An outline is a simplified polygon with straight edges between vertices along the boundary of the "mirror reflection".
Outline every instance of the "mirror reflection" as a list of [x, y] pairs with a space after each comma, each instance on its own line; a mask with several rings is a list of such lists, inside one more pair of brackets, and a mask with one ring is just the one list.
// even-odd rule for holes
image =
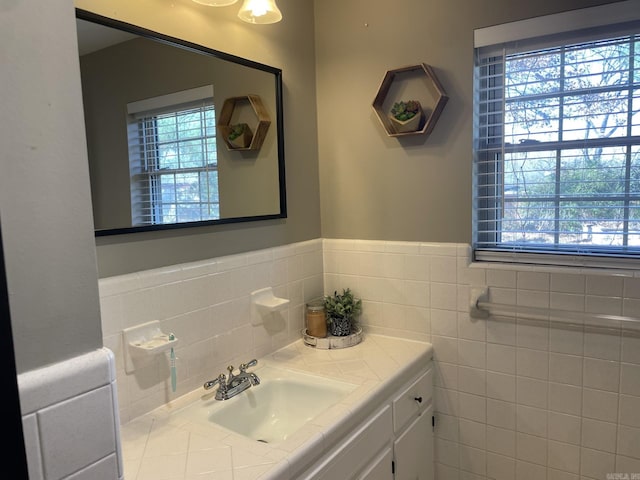
[[228, 55], [83, 12], [77, 11], [77, 24], [84, 109], [95, 228], [97, 236], [144, 231], [286, 217], [282, 129], [281, 73], [278, 69]]

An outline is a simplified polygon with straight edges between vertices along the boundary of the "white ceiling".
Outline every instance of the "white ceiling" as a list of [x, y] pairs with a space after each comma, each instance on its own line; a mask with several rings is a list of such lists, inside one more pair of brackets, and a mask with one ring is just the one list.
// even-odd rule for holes
[[112, 28], [107, 27], [94, 23], [78, 19], [76, 19], [77, 25], [79, 52], [81, 56], [137, 37], [135, 35]]

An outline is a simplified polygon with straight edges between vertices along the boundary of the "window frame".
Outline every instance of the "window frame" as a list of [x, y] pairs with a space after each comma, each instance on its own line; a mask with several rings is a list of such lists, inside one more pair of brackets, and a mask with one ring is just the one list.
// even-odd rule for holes
[[[491, 96], [505, 91], [504, 78], [508, 54], [550, 48], [580, 42], [585, 32], [590, 36], [609, 31], [619, 31], [629, 28], [629, 20], [638, 21], [637, 2], [627, 1], [542, 17], [476, 30], [474, 35], [475, 59], [474, 91], [473, 236], [472, 249], [474, 262], [491, 262], [542, 265], [640, 269], [640, 251], [622, 251], [615, 249], [594, 247], [585, 250], [575, 246], [567, 248], [560, 245], [513, 243], [506, 244], [498, 239], [502, 231], [498, 211], [508, 202], [503, 194], [504, 174], [501, 168], [508, 154], [518, 152], [555, 150], [558, 155], [571, 147], [572, 141], [545, 142], [540, 144], [506, 145], [505, 97], [480, 97], [480, 92]], [[606, 145], [625, 143], [618, 138], [614, 140], [602, 139], [588, 140], [589, 145]], [[624, 138], [627, 142], [627, 164], [631, 146], [640, 144], [640, 136], [630, 139], [629, 132]], [[555, 209], [563, 199], [558, 190], [551, 196]], [[551, 96], [564, 98], [576, 92], [554, 92]], [[632, 98], [634, 89], [638, 90], [640, 86], [631, 80], [628, 89]], [[487, 105], [501, 104], [500, 111], [487, 110]], [[585, 140], [576, 140], [573, 147], [585, 148]], [[565, 24], [577, 27], [573, 32], [565, 32]], [[634, 33], [640, 34], [640, 24], [634, 24]], [[482, 121], [500, 116], [500, 121]], [[628, 181], [625, 192], [629, 201]], [[559, 230], [556, 223], [555, 240]], [[500, 80], [502, 84], [489, 84]], [[628, 118], [633, 114], [629, 107]], [[627, 169], [626, 180], [630, 176]], [[479, 224], [487, 225], [480, 229]], [[558, 160], [556, 172], [560, 164]]]
[[[128, 119], [131, 214], [133, 227], [154, 227], [206, 221], [220, 220], [220, 206], [217, 175], [218, 169], [215, 144], [217, 136], [213, 86], [209, 85], [129, 103], [127, 107]], [[182, 201], [177, 198], [177, 187], [173, 202], [164, 202], [165, 192], [161, 184], [163, 176], [173, 176], [175, 183], [180, 175], [198, 174], [198, 190], [202, 191], [202, 173], [209, 177], [210, 172], [215, 174], [214, 201]], [[214, 143], [213, 154], [216, 158], [212, 163], [203, 158], [202, 166], [181, 166], [180, 156], [181, 146], [198, 140], [201, 144], [201, 154], [206, 157], [209, 153], [207, 146], [212, 139]], [[178, 117], [190, 114], [199, 114], [199, 129], [203, 135], [180, 138]], [[158, 140], [159, 119], [176, 118], [175, 139], [171, 142]], [[161, 166], [161, 145], [174, 142], [176, 150], [177, 164], [175, 168]], [[179, 209], [199, 204], [200, 219], [179, 220]], [[163, 209], [167, 204], [175, 206], [175, 218], [167, 221], [160, 221], [160, 217], [168, 216]], [[203, 218], [202, 209], [204, 205], [217, 211], [217, 215]], [[209, 191], [209, 179], [206, 178], [207, 196], [211, 195]]]

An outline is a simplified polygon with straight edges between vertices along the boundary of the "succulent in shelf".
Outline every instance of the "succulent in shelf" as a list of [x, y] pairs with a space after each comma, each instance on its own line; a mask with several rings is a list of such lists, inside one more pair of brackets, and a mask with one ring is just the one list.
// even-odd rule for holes
[[409, 120], [419, 114], [421, 110], [421, 106], [419, 102], [415, 100], [409, 100], [407, 101], [401, 101], [394, 103], [394, 104], [391, 110], [391, 113], [394, 118], [399, 121], [405, 121]]
[[232, 141], [236, 139], [242, 135], [248, 127], [249, 126], [245, 123], [238, 123], [240, 124], [230, 125], [230, 132], [228, 137], [230, 141]]

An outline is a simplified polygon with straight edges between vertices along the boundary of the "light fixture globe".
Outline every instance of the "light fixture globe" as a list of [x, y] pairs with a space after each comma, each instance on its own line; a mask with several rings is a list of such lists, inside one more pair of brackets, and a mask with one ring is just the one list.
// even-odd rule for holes
[[196, 3], [209, 6], [222, 7], [231, 5], [237, 2], [239, 0], [191, 0]]
[[244, 0], [244, 2], [238, 13], [238, 17], [242, 20], [248, 23], [259, 24], [269, 24], [278, 22], [282, 19], [282, 15], [274, 0]]

